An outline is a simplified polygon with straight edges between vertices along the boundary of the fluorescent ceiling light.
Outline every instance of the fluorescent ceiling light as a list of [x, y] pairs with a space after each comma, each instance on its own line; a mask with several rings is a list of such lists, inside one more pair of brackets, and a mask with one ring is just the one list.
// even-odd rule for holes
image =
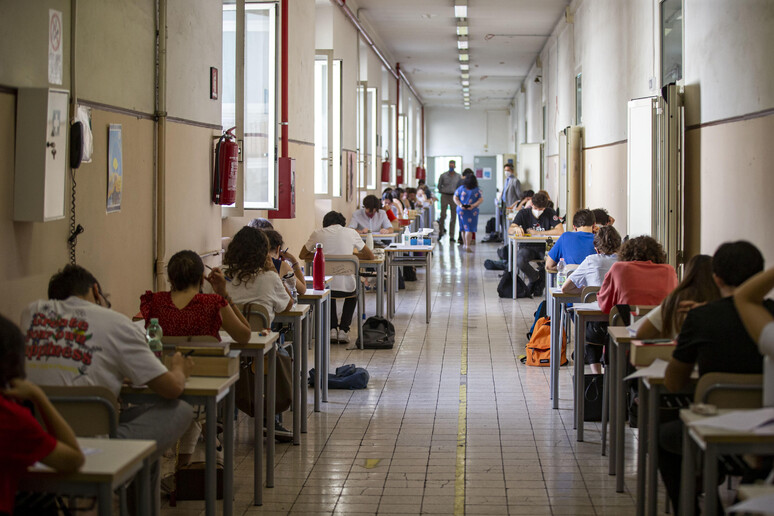
[[467, 36], [468, 34], [468, 29], [467, 22], [465, 21], [458, 21], [457, 26], [457, 35], [460, 36]]
[[467, 0], [455, 0], [455, 4], [454, 8], [455, 12], [455, 18], [467, 18]]
[[469, 60], [469, 54], [467, 53], [461, 53], [460, 52], [459, 57], [460, 62], [468, 62]]
[[462, 86], [469, 86], [470, 81], [468, 80], [462, 80], [461, 82]]
[[461, 79], [466, 80], [468, 80], [470, 78], [470, 74], [468, 72], [465, 72], [461, 73]]
[[461, 71], [468, 71], [469, 69], [469, 64], [467, 63], [461, 63], [460, 66]]
[[468, 39], [467, 37], [460, 37], [457, 42], [458, 49], [462, 50], [467, 49], [469, 48], [469, 44]]

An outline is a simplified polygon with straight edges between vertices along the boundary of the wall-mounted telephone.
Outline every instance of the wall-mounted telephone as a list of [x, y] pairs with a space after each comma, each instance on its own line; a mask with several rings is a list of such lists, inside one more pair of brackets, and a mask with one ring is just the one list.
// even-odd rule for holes
[[233, 132], [237, 127], [232, 127], [221, 135], [216, 146], [213, 182], [212, 202], [221, 205], [230, 205], [234, 203], [236, 198], [239, 147]]

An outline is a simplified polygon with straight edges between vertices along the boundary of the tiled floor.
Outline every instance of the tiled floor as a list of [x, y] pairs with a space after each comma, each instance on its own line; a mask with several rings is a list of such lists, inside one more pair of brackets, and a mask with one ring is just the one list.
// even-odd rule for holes
[[[570, 367], [561, 369], [560, 411], [550, 409], [547, 369], [523, 366], [519, 361], [538, 300], [524, 299], [517, 301], [497, 298], [498, 272], [483, 269], [483, 260], [496, 257], [494, 244], [479, 244], [471, 254], [444, 239], [434, 257], [432, 321], [425, 325], [424, 271], [399, 294], [395, 324], [397, 336], [394, 350], [360, 351], [334, 345], [331, 368], [350, 362], [367, 368], [371, 376], [368, 389], [359, 391], [332, 391], [320, 414], [308, 410], [308, 430], [300, 446], [277, 445], [276, 487], [265, 490], [263, 507], [252, 507], [252, 434], [250, 421], [241, 414], [237, 431], [236, 514], [463, 514], [590, 514], [634, 515], [635, 455], [636, 433], [627, 429], [626, 493], [615, 493], [613, 477], [607, 475], [607, 458], [600, 456], [600, 425], [586, 423], [586, 443], [576, 443], [572, 426]], [[163, 514], [202, 514], [203, 502], [180, 502], [176, 508], [164, 507]], [[368, 311], [373, 314], [373, 294]]]

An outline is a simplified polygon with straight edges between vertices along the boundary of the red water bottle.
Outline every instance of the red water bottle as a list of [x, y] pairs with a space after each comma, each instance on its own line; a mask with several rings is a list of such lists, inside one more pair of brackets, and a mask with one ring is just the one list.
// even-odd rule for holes
[[323, 246], [321, 243], [317, 243], [313, 260], [313, 290], [325, 290], [325, 261], [323, 251]]

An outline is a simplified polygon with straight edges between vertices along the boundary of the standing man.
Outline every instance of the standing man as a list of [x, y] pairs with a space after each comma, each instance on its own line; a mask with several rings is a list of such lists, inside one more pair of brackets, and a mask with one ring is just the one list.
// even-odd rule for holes
[[457, 217], [456, 212], [456, 206], [454, 203], [454, 194], [461, 180], [461, 176], [455, 171], [456, 163], [454, 160], [449, 160], [449, 170], [440, 175], [438, 182], [438, 189], [441, 194], [441, 211], [439, 223], [440, 229], [439, 238], [445, 234], [445, 225], [447, 206], [451, 213], [449, 225], [449, 234], [451, 239], [454, 240], [456, 221]]
[[511, 207], [520, 201], [522, 196], [522, 191], [520, 182], [514, 172], [513, 164], [509, 163], [504, 165], [504, 171], [506, 175], [504, 184], [502, 197], [503, 205], [503, 209]]

